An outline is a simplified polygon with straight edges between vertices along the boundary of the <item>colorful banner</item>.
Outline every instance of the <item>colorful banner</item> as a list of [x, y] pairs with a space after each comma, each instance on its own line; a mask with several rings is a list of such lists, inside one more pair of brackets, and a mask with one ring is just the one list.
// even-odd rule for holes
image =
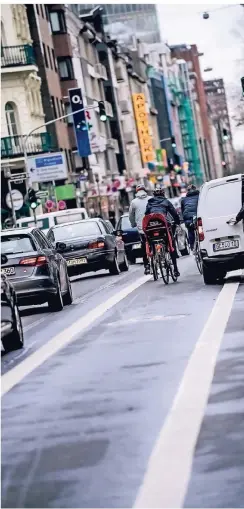
[[[86, 113], [84, 109], [82, 112], [76, 113], [73, 117], [74, 127], [76, 136], [77, 144], [77, 148], [78, 152], [81, 157], [87, 157], [91, 155], [91, 151], [89, 137], [88, 128], [86, 120]], [[79, 88], [75, 88], [73, 89], [69, 89], [69, 93], [71, 109], [73, 113], [78, 111], [84, 107], [81, 89]]]
[[155, 158], [155, 153], [152, 142], [152, 137], [149, 132], [149, 126], [148, 115], [146, 111], [146, 103], [144, 94], [133, 94], [133, 101], [135, 117], [136, 122], [141, 153], [143, 163], [147, 163], [153, 161]]

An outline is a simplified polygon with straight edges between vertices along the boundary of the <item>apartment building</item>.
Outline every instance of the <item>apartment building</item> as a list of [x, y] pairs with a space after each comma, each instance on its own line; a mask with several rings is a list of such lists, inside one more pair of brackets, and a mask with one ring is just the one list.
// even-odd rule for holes
[[[8, 214], [9, 210], [6, 200], [8, 192], [8, 183], [6, 176], [8, 167], [12, 173], [25, 173], [24, 144], [24, 136], [45, 122], [45, 117], [41, 94], [42, 82], [39, 72], [32, 35], [30, 30], [26, 6], [22, 4], [4, 4], [1, 9], [1, 61], [2, 81], [1, 90], [2, 94], [1, 101], [1, 160], [2, 207]], [[52, 140], [50, 134], [43, 128], [29, 137], [26, 146], [27, 155], [42, 154], [52, 149]], [[22, 195], [22, 202], [26, 191], [26, 180], [11, 185]], [[20, 207], [17, 211], [17, 215], [22, 213], [25, 207]]]

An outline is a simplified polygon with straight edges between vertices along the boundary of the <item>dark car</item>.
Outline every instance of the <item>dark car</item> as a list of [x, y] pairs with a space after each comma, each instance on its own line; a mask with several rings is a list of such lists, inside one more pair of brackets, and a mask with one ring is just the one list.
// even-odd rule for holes
[[121, 232], [123, 241], [124, 241], [126, 251], [128, 259], [131, 263], [135, 263], [137, 258], [142, 258], [142, 253], [140, 236], [137, 227], [133, 228], [131, 225], [128, 214], [123, 214], [119, 220], [117, 226], [117, 232]]
[[7, 262], [2, 265], [2, 271], [7, 275], [14, 287], [19, 305], [28, 305], [48, 303], [50, 311], [58, 311], [62, 310], [64, 305], [70, 305], [72, 302], [72, 292], [71, 285], [68, 274], [66, 261], [53, 247], [49, 242], [43, 232], [36, 228], [24, 228], [5, 231], [1, 233], [2, 253], [7, 256]]
[[129, 267], [123, 241], [113, 230], [112, 225], [101, 219], [93, 219], [77, 221], [55, 226], [49, 230], [47, 237], [56, 247], [57, 250], [61, 252], [67, 262], [68, 270], [70, 276], [82, 274], [89, 271], [108, 270], [113, 275], [119, 274], [120, 271], [127, 271]]
[[[6, 276], [1, 272], [1, 337], [3, 349], [6, 352], [22, 348], [24, 344], [23, 331], [21, 319], [17, 302], [17, 299], [15, 291], [12, 285]], [[6, 263], [7, 261], [4, 255], [1, 258], [1, 263]]]

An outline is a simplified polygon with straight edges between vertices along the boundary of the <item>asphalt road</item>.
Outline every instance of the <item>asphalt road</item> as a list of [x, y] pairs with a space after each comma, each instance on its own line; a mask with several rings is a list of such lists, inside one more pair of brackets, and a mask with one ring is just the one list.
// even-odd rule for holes
[[224, 286], [205, 287], [191, 256], [179, 261], [181, 276], [178, 282], [165, 286], [162, 281], [155, 282], [143, 275], [142, 266], [132, 266], [128, 273], [113, 277], [101, 273], [77, 279], [73, 282], [74, 304], [60, 313], [50, 314], [44, 306], [22, 311], [25, 334], [25, 349], [2, 356], [2, 507], [34, 508], [59, 507], [207, 507], [244, 507], [244, 374], [243, 366], [244, 336], [244, 286], [242, 277], [230, 278]]

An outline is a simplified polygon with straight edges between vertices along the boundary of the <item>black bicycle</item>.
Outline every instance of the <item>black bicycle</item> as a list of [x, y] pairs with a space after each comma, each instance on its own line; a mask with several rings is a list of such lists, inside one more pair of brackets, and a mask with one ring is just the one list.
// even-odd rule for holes
[[162, 221], [158, 220], [150, 220], [145, 231], [150, 250], [150, 258], [151, 270], [155, 282], [161, 276], [165, 284], [169, 284], [170, 276], [175, 283], [177, 281], [177, 277], [174, 272], [173, 264], [170, 252], [169, 238], [169, 234], [173, 234], [169, 232], [166, 226]]
[[198, 270], [201, 275], [203, 274], [203, 267], [202, 258], [200, 250], [200, 243], [198, 233], [197, 223], [197, 219], [195, 216], [193, 219], [193, 225], [195, 234], [195, 238], [194, 247], [193, 251], [196, 263]]

